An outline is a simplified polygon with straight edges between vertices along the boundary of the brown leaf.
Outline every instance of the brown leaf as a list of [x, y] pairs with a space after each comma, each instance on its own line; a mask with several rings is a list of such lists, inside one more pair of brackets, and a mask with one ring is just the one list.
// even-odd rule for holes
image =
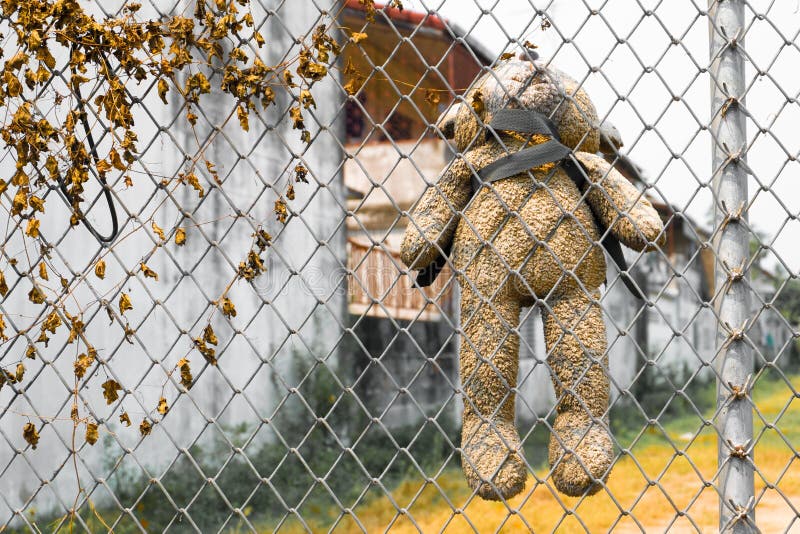
[[124, 170], [128, 167], [123, 163], [119, 154], [116, 149], [112, 149], [109, 153], [109, 158], [114, 168], [118, 170]]
[[23, 363], [18, 363], [15, 370], [15, 380], [20, 383], [23, 379], [25, 372], [25, 367]]
[[156, 221], [152, 221], [151, 224], [151, 229], [152, 229], [154, 233], [156, 233], [159, 238], [163, 241], [166, 239], [164, 231], [154, 222]]
[[47, 317], [44, 321], [42, 325], [42, 331], [48, 331], [54, 335], [56, 331], [63, 323], [60, 317], [56, 311], [52, 311]]
[[0, 313], [0, 341], [6, 341], [9, 339], [5, 332], [6, 324], [5, 325], [5, 320], [3, 314]]
[[85, 439], [88, 444], [93, 445], [98, 441], [99, 436], [98, 431], [98, 424], [95, 422], [89, 422], [86, 424], [86, 428]]
[[133, 309], [132, 303], [128, 294], [123, 293], [120, 298], [119, 303], [119, 307], [120, 313], [124, 315], [126, 311]]
[[116, 381], [112, 379], [109, 379], [102, 384], [103, 391], [103, 395], [108, 405], [112, 404], [115, 401], [119, 398], [118, 392], [123, 389], [121, 385]]
[[29, 218], [25, 232], [29, 237], [35, 238], [39, 237], [40, 233], [39, 234], [40, 222], [37, 218]]
[[147, 278], [153, 278], [157, 282], [159, 278], [157, 273], [146, 265], [145, 263], [140, 263], [140, 268], [146, 279]]
[[201, 184], [197, 176], [193, 172], [185, 175], [179, 175], [181, 182], [188, 182], [198, 193], [198, 197], [204, 197], [204, 189]]
[[101, 260], [98, 260], [95, 266], [95, 274], [98, 278], [103, 279], [104, 279], [105, 275], [106, 264], [104, 260], [100, 259]]
[[215, 356], [215, 350], [207, 345], [205, 340], [200, 338], [195, 338], [194, 341], [195, 345], [200, 353], [201, 353], [209, 364], [216, 366], [217, 364], [217, 360]]
[[46, 266], [44, 262], [39, 263], [39, 276], [44, 280], [49, 280], [49, 278]]
[[248, 115], [249, 115], [245, 107], [241, 105], [237, 105], [237, 116], [240, 123], [241, 128], [245, 131], [249, 131], [249, 126]]
[[300, 91], [299, 100], [305, 109], [312, 107], [316, 108], [316, 104], [312, 95], [310, 91], [306, 89]]
[[186, 233], [185, 229], [179, 227], [176, 231], [174, 241], [175, 239], [175, 244], [179, 246], [183, 246], [186, 242]]
[[157, 88], [159, 97], [160, 97], [164, 104], [168, 104], [166, 97], [166, 95], [169, 89], [168, 83], [165, 79], [161, 78], [158, 82], [158, 86]]
[[0, 272], [0, 296], [4, 297], [8, 294], [9, 288], [6, 281], [4, 274], [1, 270]]
[[24, 425], [23, 430], [23, 437], [28, 444], [33, 448], [31, 449], [36, 449], [40, 438], [39, 434], [34, 424], [29, 422]]
[[178, 363], [180, 370], [181, 379], [181, 383], [186, 389], [190, 389], [192, 385], [193, 380], [193, 376], [192, 376], [189, 362], [186, 358], [182, 358]]
[[165, 415], [169, 411], [169, 407], [165, 398], [161, 397], [158, 403], [157, 410], [161, 415]]
[[222, 300], [222, 311], [223, 315], [229, 318], [235, 317], [237, 314], [237, 312], [233, 302], [227, 297]]
[[282, 223], [285, 223], [287, 219], [288, 213], [285, 202], [280, 199], [276, 199], [274, 206], [274, 211], [277, 217], [277, 220]]
[[80, 354], [77, 359], [74, 363], [74, 374], [78, 379], [82, 379], [85, 374], [94, 361], [92, 350], [88, 354], [84, 353]]
[[365, 33], [353, 32], [351, 35], [351, 40], [356, 44], [357, 44], [366, 39], [367, 39], [368, 35]]
[[122, 412], [119, 417], [120, 423], [124, 424], [128, 427], [130, 427], [132, 423], [131, 422], [130, 418], [127, 412]]
[[289, 114], [291, 119], [293, 122], [293, 129], [304, 129], [304, 122], [301, 109], [299, 106], [293, 106], [290, 110]]
[[210, 344], [217, 345], [218, 343], [218, 339], [213, 329], [210, 324], [204, 328], [203, 333], [203, 340]]
[[45, 296], [37, 286], [34, 286], [28, 294], [28, 297], [31, 302], [38, 304], [45, 302]]
[[142, 420], [142, 421], [139, 428], [142, 436], [146, 436], [150, 434], [152, 429], [152, 425], [146, 418]]

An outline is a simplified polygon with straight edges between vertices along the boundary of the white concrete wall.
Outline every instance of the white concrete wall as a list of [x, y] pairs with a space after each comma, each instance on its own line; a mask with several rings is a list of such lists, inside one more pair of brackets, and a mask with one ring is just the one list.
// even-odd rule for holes
[[[134, 166], [134, 188], [116, 187], [116, 205], [123, 222], [121, 236], [107, 260], [106, 280], [99, 280], [92, 274], [75, 290], [75, 300], [67, 299], [67, 309], [76, 314], [75, 302], [85, 305], [86, 334], [104, 361], [82, 387], [79, 410], [98, 420], [108, 419], [112, 435], [101, 425], [99, 443], [81, 451], [78, 467], [84, 488], [94, 489], [94, 478], [109, 478], [109, 459], [137, 472], [143, 464], [157, 478], [183, 447], [218, 438], [234, 424], [245, 423], [253, 430], [271, 417], [276, 404], [298, 380], [286, 368], [293, 357], [311, 354], [334, 365], [346, 306], [341, 271], [346, 264], [343, 229], [344, 208], [339, 137], [341, 92], [330, 80], [316, 85], [312, 92], [320, 104], [306, 124], [316, 140], [306, 149], [286, 116], [286, 98], [262, 115], [264, 123], [251, 114], [249, 132], [240, 131], [233, 100], [213, 93], [200, 101], [196, 139], [176, 103], [165, 107], [152, 90], [135, 114], [142, 160]], [[18, 394], [6, 385], [0, 392], [0, 493], [0, 517], [32, 500], [38, 511], [71, 508], [78, 485], [69, 452], [73, 425], [69, 419], [74, 358], [86, 348], [66, 345], [64, 328], [35, 359], [25, 361], [28, 371]], [[261, 224], [274, 236], [274, 244], [266, 253], [267, 272], [250, 284], [239, 280], [229, 292], [239, 314], [229, 322], [217, 311], [211, 320], [219, 339], [218, 366], [205, 368], [202, 356], [192, 348], [191, 337], [197, 337], [212, 314], [210, 301], [219, 297], [250, 249], [254, 225]], [[285, 3], [271, 0], [260, 3], [278, 13], [261, 30], [269, 42], [262, 52], [265, 63], [277, 65], [295, 45], [294, 38], [314, 29], [319, 13], [313, 2]], [[82, 225], [69, 231], [51, 255], [60, 272], [80, 271], [92, 266], [101, 247]], [[224, 187], [215, 187], [201, 160], [196, 171], [207, 192], [201, 200], [190, 186], [158, 188], [161, 177], [171, 178], [186, 168], [183, 153], [194, 157], [213, 126], [222, 128], [214, 143], [205, 149], [206, 158], [214, 162]], [[273, 204], [297, 162], [291, 154], [299, 155], [309, 171], [309, 184], [295, 184], [296, 198], [289, 206], [298, 213], [285, 226], [275, 220]], [[129, 344], [119, 323], [111, 324], [97, 300], [108, 299], [116, 310], [119, 290], [130, 294], [134, 309], [124, 316], [136, 333]], [[42, 223], [42, 235], [55, 242], [69, 216], [63, 202], [51, 193]], [[3, 312], [18, 325], [39, 308], [28, 303], [23, 282], [3, 303]], [[196, 381], [189, 394], [180, 396], [165, 376], [184, 355], [189, 357]], [[156, 244], [150, 228], [150, 214], [165, 231], [178, 224], [187, 228], [187, 245], [179, 248], [171, 240], [146, 257]], [[154, 409], [162, 393], [173, 407], [143, 442], [137, 426], [144, 416], [162, 419]], [[101, 383], [112, 375], [129, 391], [120, 404], [109, 408], [102, 399]], [[42, 430], [38, 448], [17, 456], [12, 448], [23, 449], [22, 428], [29, 418]], [[99, 203], [88, 215], [102, 230], [109, 228], [105, 204]], [[3, 364], [22, 357], [25, 343], [3, 346]], [[138, 273], [142, 260], [160, 275], [157, 282]], [[21, 240], [15, 239], [4, 252], [25, 258]], [[134, 425], [125, 429], [117, 419], [123, 409], [130, 415]], [[101, 502], [107, 495], [101, 486], [90, 497]], [[82, 448], [84, 427], [80, 427], [75, 445]], [[10, 284], [16, 279], [7, 265], [2, 265]], [[254, 440], [269, 439], [263, 427]], [[236, 208], [248, 216], [236, 219]], [[126, 270], [138, 274], [126, 281]], [[52, 269], [51, 284], [59, 284]], [[182, 220], [181, 209], [192, 215]], [[123, 237], [142, 224], [146, 227]], [[266, 13], [253, 10], [257, 19]]]

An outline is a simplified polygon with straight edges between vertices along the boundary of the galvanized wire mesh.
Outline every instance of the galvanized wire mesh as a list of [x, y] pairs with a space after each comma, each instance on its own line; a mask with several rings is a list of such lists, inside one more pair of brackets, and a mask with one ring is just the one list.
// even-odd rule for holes
[[[799, 395], [797, 250], [796, 137], [793, 133], [799, 87], [793, 74], [800, 20], [793, 7], [767, 1], [603, 2], [405, 1], [403, 8], [381, 7], [369, 23], [364, 2], [254, 1], [256, 26], [269, 43], [260, 53], [268, 65], [296, 56], [300, 41], [322, 23], [337, 26], [344, 49], [327, 78], [315, 87], [308, 146], [298, 140], [288, 115], [294, 102], [279, 95], [275, 109], [252, 115], [248, 133], [236, 125], [236, 102], [217, 95], [195, 107], [199, 118], [194, 132], [185, 126], [183, 101], [161, 106], [155, 85], [126, 87], [142, 104], [134, 109], [141, 151], [131, 171], [109, 178], [122, 232], [107, 248], [83, 226], [68, 227], [69, 209], [54, 200], [42, 224], [40, 250], [33, 249], [11, 217], [3, 235], [2, 266], [10, 288], [0, 307], [14, 338], [1, 346], [3, 370], [25, 361], [24, 379], [0, 388], [0, 506], [3, 528], [38, 531], [380, 531], [388, 529], [431, 531], [620, 531], [791, 530], [797, 527], [800, 480], [796, 459], [800, 428], [791, 403]], [[595, 99], [601, 123], [615, 123], [626, 146], [612, 161], [657, 209], [665, 225], [665, 243], [646, 254], [625, 251], [632, 278], [647, 300], [633, 299], [612, 267], [598, 300], [608, 328], [607, 368], [612, 393], [606, 419], [614, 445], [614, 468], [596, 496], [564, 497], [554, 487], [546, 452], [556, 410], [540, 314], [552, 306], [545, 297], [521, 311], [521, 325], [503, 324], [499, 336], [520, 335], [520, 372], [512, 385], [528, 480], [521, 496], [489, 504], [468, 488], [461, 475], [460, 420], [463, 403], [458, 357], [468, 317], [459, 313], [459, 287], [450, 264], [432, 287], [421, 289], [399, 257], [400, 240], [414, 204], [458, 155], [434, 121], [466, 92], [482, 72], [535, 44], [543, 62], [566, 71]], [[87, 337], [93, 339], [99, 364], [77, 382], [73, 370], [78, 353], [63, 330], [43, 344], [24, 328], [36, 309], [27, 302], [34, 270], [42, 261], [79, 304]], [[261, 276], [229, 285], [262, 229], [272, 235]], [[203, 157], [217, 166], [198, 171], [205, 194], [165, 186]], [[87, 444], [70, 415], [74, 402], [101, 426], [98, 444]], [[208, 323], [217, 334], [216, 366], [200, 357], [194, 340]], [[109, 223], [98, 186], [86, 217], [102, 233]], [[88, 117], [100, 147], [111, 144], [103, 116]], [[189, 3], [144, 5], [156, 15], [191, 11]], [[121, 385], [118, 399], [106, 404], [100, 385], [111, 377]], [[115, 16], [128, 2], [91, 4], [99, 17]], [[284, 195], [299, 166], [308, 174], [290, 199]], [[22, 436], [25, 423], [34, 424], [41, 438], [35, 448]], [[273, 208], [278, 198], [287, 201], [288, 219], [276, 222]], [[191, 390], [180, 382], [184, 357], [194, 372]], [[116, 304], [128, 294], [134, 309], [122, 314]], [[92, 274], [101, 257], [107, 266], [104, 279]], [[4, 170], [15, 168], [10, 150], [1, 156]], [[221, 312], [223, 293], [236, 309]], [[43, 117], [61, 112], [55, 99]], [[145, 275], [141, 263], [158, 273], [157, 280]], [[23, 359], [28, 345], [35, 347], [35, 359]], [[1, 203], [7, 211], [13, 198], [5, 191]], [[158, 412], [160, 398], [168, 399], [169, 411]], [[509, 265], [497, 287], [514, 275]]]

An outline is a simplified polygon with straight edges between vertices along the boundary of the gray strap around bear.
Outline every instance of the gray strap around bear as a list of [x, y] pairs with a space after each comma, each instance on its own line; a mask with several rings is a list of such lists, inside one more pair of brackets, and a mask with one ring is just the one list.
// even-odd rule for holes
[[[531, 110], [513, 109], [503, 109], [497, 111], [489, 124], [490, 129], [497, 131], [513, 131], [525, 134], [542, 134], [552, 137], [549, 141], [523, 149], [502, 158], [488, 165], [471, 178], [473, 196], [484, 184], [491, 183], [552, 162], [557, 162], [573, 181], [580, 190], [585, 184], [588, 173], [582, 163], [575, 159], [571, 150], [560, 142], [560, 138], [554, 125], [546, 116]], [[644, 300], [644, 296], [627, 272], [628, 267], [619, 242], [601, 223], [592, 209], [597, 225], [603, 235], [601, 243], [619, 269], [624, 284], [635, 297]], [[446, 264], [446, 257], [450, 254], [452, 242], [448, 242], [443, 248], [444, 255], [440, 255], [428, 267], [418, 271], [415, 281], [421, 288], [431, 285]], [[487, 131], [487, 135], [493, 134]]]

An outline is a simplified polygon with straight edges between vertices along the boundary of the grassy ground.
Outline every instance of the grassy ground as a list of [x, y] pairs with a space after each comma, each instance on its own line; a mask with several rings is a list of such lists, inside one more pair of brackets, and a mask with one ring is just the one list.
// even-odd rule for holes
[[[545, 460], [547, 435], [541, 424], [525, 440], [525, 457], [536, 467], [523, 493], [505, 504], [474, 498], [464, 482], [456, 454], [441, 467], [444, 455], [437, 431], [408, 448], [414, 462], [381, 441], [355, 451], [372, 477], [380, 474], [389, 494], [375, 487], [361, 499], [357, 495], [365, 480], [355, 481], [359, 468], [345, 463], [325, 480], [342, 504], [353, 512], [339, 519], [340, 506], [322, 498], [304, 500], [298, 511], [306, 524], [293, 517], [278, 524], [267, 519], [269, 501], [247, 499], [253, 484], [247, 484], [247, 469], [233, 471], [217, 481], [229, 498], [236, 487], [245, 491], [232, 503], [246, 499], [250, 504], [243, 509], [259, 532], [279, 532], [326, 531], [335, 523], [335, 532], [462, 532], [586, 532], [717, 531], [718, 518], [716, 484], [717, 449], [715, 432], [704, 421], [713, 418], [714, 409], [705, 409], [701, 417], [690, 403], [668, 395], [636, 395], [644, 402], [646, 417], [637, 409], [618, 407], [611, 413], [615, 439], [627, 452], [615, 463], [606, 490], [586, 499], [566, 498], [555, 492], [549, 481]], [[757, 523], [764, 533], [800, 531], [800, 522], [789, 502], [800, 503], [800, 467], [790, 444], [800, 448], [800, 403], [785, 380], [761, 378], [755, 385], [753, 399], [761, 416], [755, 416]], [[175, 512], [157, 496], [136, 506], [136, 514], [147, 530], [159, 531]], [[211, 498], [192, 508], [192, 518], [210, 531], [217, 531], [230, 508]], [[119, 518], [119, 510], [112, 508], [82, 512], [91, 532], [105, 532]], [[298, 502], [308, 486], [303, 469], [285, 472], [281, 495]], [[192, 496], [203, 483], [185, 475], [193, 470], [181, 468], [163, 483], [170, 482], [169, 494], [177, 499], [182, 487]], [[336, 449], [323, 441], [303, 453], [308, 460], [319, 460], [313, 471], [327, 473], [325, 453]], [[697, 406], [714, 406], [712, 385], [686, 392]], [[113, 530], [121, 534], [140, 531], [125, 515]], [[37, 522], [42, 531], [52, 531], [59, 519], [41, 517]], [[246, 525], [227, 522], [225, 531], [248, 532]], [[665, 424], [642, 429], [643, 421], [653, 416]], [[133, 486], [132, 495], [140, 495], [140, 482], [122, 482], [120, 487]], [[800, 389], [800, 374], [789, 377], [794, 389]], [[185, 525], [173, 523], [171, 531], [189, 531]], [[412, 436], [401, 438], [392, 431], [402, 447]], [[59, 531], [69, 531], [68, 521]], [[426, 482], [419, 469], [426, 473], [430, 481]], [[326, 494], [320, 485], [315, 491]], [[661, 413], [666, 401], [669, 409]]]
[[[708, 484], [715, 483], [717, 449], [715, 432], [696, 415], [687, 414], [674, 418], [662, 428], [652, 427], [643, 433], [624, 431], [617, 436], [621, 444], [630, 450], [616, 464], [608, 482], [608, 490], [586, 499], [567, 498], [555, 493], [547, 478], [547, 469], [543, 466], [529, 480], [525, 491], [506, 505], [472, 498], [459, 470], [451, 468], [444, 471], [431, 483], [404, 481], [391, 492], [391, 499], [386, 495], [371, 497], [338, 523], [337, 532], [359, 531], [361, 526], [369, 532], [389, 530], [393, 532], [463, 532], [475, 529], [480, 532], [523, 532], [533, 529], [538, 532], [600, 532], [612, 529], [616, 532], [662, 531], [666, 529], [677, 532], [716, 531], [718, 518], [716, 490]], [[761, 379], [756, 385], [753, 399], [763, 418], [756, 416], [754, 423], [758, 444], [755, 451], [756, 474], [757, 522], [764, 532], [800, 531], [800, 519], [795, 523], [795, 514], [789, 502], [800, 503], [800, 467], [790, 444], [800, 445], [800, 417], [799, 402], [785, 381]], [[279, 527], [281, 532], [293, 532], [301, 526], [288, 521]], [[790, 378], [795, 388], [800, 387], [800, 375]], [[263, 525], [264, 531], [272, 531], [274, 525]], [[704, 415], [714, 416], [712, 409]]]

